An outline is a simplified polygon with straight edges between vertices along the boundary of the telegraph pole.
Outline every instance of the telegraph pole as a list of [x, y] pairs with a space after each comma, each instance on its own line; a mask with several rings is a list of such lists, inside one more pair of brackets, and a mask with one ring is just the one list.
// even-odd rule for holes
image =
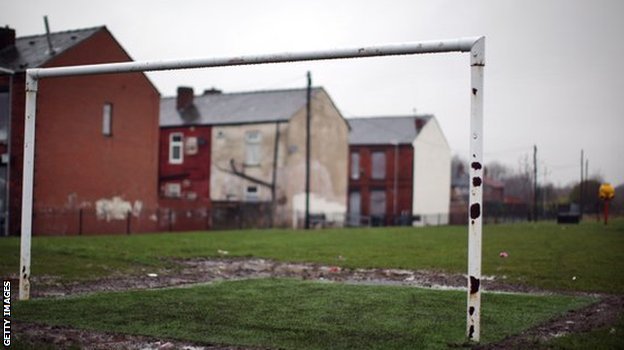
[[537, 192], [538, 188], [537, 187], [537, 147], [535, 144], [533, 148], [534, 150], [533, 158], [534, 168], [534, 181], [533, 204], [533, 221], [536, 222], [538, 217], [537, 200], [538, 197]]
[[582, 148], [581, 153], [581, 162], [580, 166], [581, 174], [579, 189], [579, 198], [580, 204], [579, 202], [580, 210], [580, 216], [582, 219], [583, 213], [584, 200], [583, 196], [584, 188], [583, 180], [584, 170], [583, 172], [584, 164], [584, 152]]
[[[583, 198], [585, 199], [589, 199], [591, 195], [587, 195], [589, 183], [588, 182], [589, 179], [588, 174], [588, 167], [589, 161], [588, 157], [586, 157], [585, 162], [585, 173], [584, 177], [585, 181]], [[589, 203], [591, 203], [590, 199], [586, 201]], [[590, 206], [589, 210], [591, 211], [592, 208]]]
[[307, 93], [306, 116], [306, 167], [305, 190], [306, 195], [305, 198], [305, 229], [310, 229], [310, 162], [311, 148], [310, 135], [311, 113], [311, 74], [308, 70], [307, 75]]

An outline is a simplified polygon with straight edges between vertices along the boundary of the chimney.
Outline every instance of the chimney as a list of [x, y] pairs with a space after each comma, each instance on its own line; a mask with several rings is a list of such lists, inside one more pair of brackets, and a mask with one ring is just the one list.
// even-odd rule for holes
[[425, 119], [417, 117], [415, 119], [415, 127], [417, 132], [419, 132], [421, 130], [425, 123], [426, 122]]
[[179, 86], [177, 90], [177, 99], [176, 108], [181, 114], [186, 110], [193, 105], [194, 96], [194, 92], [192, 87]]
[[217, 89], [214, 87], [212, 87], [212, 88], [204, 90], [203, 95], [210, 95], [221, 94], [223, 90]]
[[8, 26], [0, 28], [0, 50], [5, 48], [11, 46], [15, 45], [15, 41], [16, 35], [15, 30], [10, 28]]

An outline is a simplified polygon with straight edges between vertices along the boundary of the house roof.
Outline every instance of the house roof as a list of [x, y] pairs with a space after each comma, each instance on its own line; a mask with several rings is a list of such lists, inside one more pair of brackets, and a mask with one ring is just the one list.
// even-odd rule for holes
[[[230, 93], [211, 93], [195, 96], [193, 102], [195, 109], [194, 118], [182, 118], [176, 107], [176, 97], [161, 98], [160, 109], [160, 127], [169, 127], [191, 125], [217, 125], [240, 124], [287, 121], [306, 105], [307, 89], [274, 90]], [[313, 88], [313, 96], [323, 88]]]
[[382, 145], [398, 143], [399, 144], [412, 144], [418, 135], [419, 131], [416, 127], [416, 121], [419, 120], [423, 122], [423, 127], [433, 116], [431, 115], [415, 115], [411, 116], [397, 116], [379, 117], [349, 118], [348, 120], [351, 130], [349, 137], [349, 145]]
[[0, 51], [0, 66], [6, 68], [19, 72], [24, 71], [29, 68], [35, 68], [40, 67], [53, 58], [61, 54], [91, 36], [95, 33], [106, 28], [102, 26], [90, 28], [50, 33], [51, 42], [54, 50], [54, 54], [50, 54], [47, 39], [45, 34], [29, 36], [19, 37], [15, 39], [15, 45], [6, 47]]

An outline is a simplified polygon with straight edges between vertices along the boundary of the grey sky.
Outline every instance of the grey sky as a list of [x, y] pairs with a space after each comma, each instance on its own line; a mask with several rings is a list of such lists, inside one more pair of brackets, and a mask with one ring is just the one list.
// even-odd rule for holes
[[[43, 16], [48, 14], [52, 31], [106, 25], [135, 60], [205, 57], [306, 50], [486, 35], [485, 110], [485, 162], [496, 160], [518, 169], [521, 159], [532, 156], [532, 145], [537, 143], [541, 179], [563, 185], [578, 180], [581, 147], [589, 159], [590, 175], [599, 174], [614, 184], [624, 183], [624, 68], [621, 62], [624, 55], [624, 0], [572, 1], [567, 0], [521, 1], [488, 0], [474, 1], [373, 1], [356, 0], [276, 1], [215, 1], [95, 0], [87, 1], [3, 0], [0, 24], [16, 28], [18, 36], [43, 33]], [[325, 87], [345, 116], [400, 115], [416, 112], [436, 114], [455, 154], [468, 158], [469, 80], [468, 57], [464, 54], [434, 55], [324, 62], [151, 73], [150, 77], [164, 96], [173, 95], [178, 84], [193, 86], [197, 93], [212, 86], [228, 91], [235, 91], [306, 86], [305, 72], [311, 69], [314, 84]]]

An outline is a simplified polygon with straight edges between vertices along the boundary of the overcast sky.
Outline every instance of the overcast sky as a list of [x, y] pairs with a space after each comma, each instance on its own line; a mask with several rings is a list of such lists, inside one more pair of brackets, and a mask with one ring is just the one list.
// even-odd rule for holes
[[[486, 35], [485, 106], [485, 162], [498, 161], [517, 169], [524, 158], [532, 161], [532, 146], [538, 146], [539, 180], [566, 186], [580, 178], [580, 152], [582, 148], [589, 159], [590, 175], [599, 175], [615, 185], [624, 183], [624, 0], [577, 1], [564, 0], [398, 1], [335, 0], [291, 1], [226, 0], [222, 1], [94, 0], [3, 0], [0, 6], [0, 25], [10, 25], [20, 36], [44, 33], [43, 15], [48, 15], [52, 32], [105, 25], [135, 60], [150, 60], [207, 57], [308, 50]], [[467, 54], [450, 53], [433, 55], [223, 68], [204, 70], [148, 73], [163, 96], [173, 95], [178, 85], [193, 86], [197, 93], [214, 86], [227, 92], [302, 87], [306, 84], [305, 71], [312, 71], [313, 85], [325, 87], [345, 117], [430, 113], [437, 117], [454, 153], [467, 159], [469, 143], [469, 62]]]

